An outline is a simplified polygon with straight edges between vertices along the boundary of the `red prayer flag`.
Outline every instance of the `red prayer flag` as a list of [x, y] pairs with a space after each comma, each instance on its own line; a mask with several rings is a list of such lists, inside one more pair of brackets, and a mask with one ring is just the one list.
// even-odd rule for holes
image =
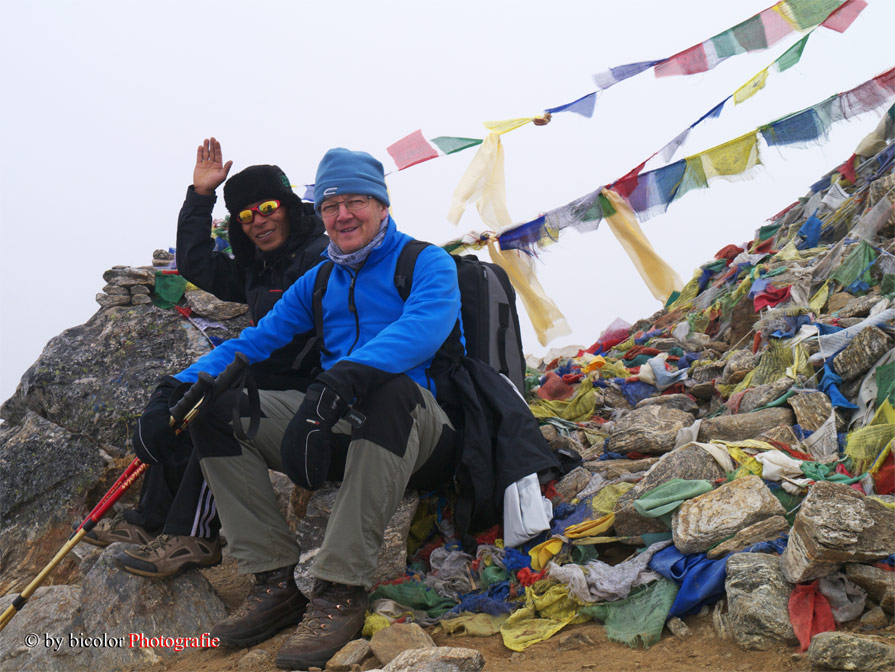
[[831, 14], [821, 25], [827, 28], [841, 33], [846, 31], [857, 17], [867, 6], [866, 0], [848, 0]]
[[438, 153], [423, 137], [420, 129], [399, 140], [388, 147], [387, 150], [400, 170], [437, 157]]
[[637, 186], [638, 182], [638, 176], [645, 166], [646, 161], [644, 161], [615, 182], [611, 188], [624, 198], [627, 199]]
[[800, 643], [800, 650], [803, 652], [807, 650], [813, 635], [824, 632], [835, 631], [835, 623], [830, 605], [826, 597], [820, 593], [817, 580], [807, 584], [797, 584], [789, 597], [788, 608], [791, 622], [794, 632]]
[[698, 44], [674, 55], [656, 65], [654, 69], [656, 77], [695, 74], [707, 71], [709, 69], [706, 54], [702, 44]]

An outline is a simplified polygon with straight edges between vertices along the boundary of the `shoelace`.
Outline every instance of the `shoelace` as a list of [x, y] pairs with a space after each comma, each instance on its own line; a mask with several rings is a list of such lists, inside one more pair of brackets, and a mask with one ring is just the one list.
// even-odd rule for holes
[[351, 595], [335, 596], [326, 594], [336, 591], [329, 590], [311, 599], [303, 619], [297, 629], [316, 636], [323, 630], [322, 626], [333, 620], [333, 615], [341, 613], [351, 599]]
[[142, 551], [147, 552], [151, 552], [159, 549], [169, 541], [170, 535], [162, 534], [157, 537], [141, 548]]

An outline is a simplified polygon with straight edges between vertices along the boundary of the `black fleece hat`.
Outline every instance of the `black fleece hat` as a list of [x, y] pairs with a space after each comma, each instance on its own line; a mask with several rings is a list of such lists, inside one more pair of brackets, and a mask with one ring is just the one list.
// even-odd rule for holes
[[224, 196], [225, 204], [231, 216], [235, 217], [240, 210], [250, 203], [272, 198], [279, 200], [288, 207], [300, 203], [300, 199], [292, 190], [290, 181], [283, 171], [276, 165], [255, 165], [247, 168], [229, 178], [224, 186]]

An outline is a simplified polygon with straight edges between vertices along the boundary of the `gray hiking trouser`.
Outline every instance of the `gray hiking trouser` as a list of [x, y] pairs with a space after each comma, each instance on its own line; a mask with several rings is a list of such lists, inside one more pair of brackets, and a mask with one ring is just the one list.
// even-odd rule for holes
[[[403, 375], [375, 391], [372, 407], [381, 409], [400, 408], [396, 413], [368, 412], [363, 430], [355, 430], [348, 446], [342, 482], [326, 528], [324, 539], [310, 570], [317, 579], [371, 588], [385, 528], [398, 506], [410, 479], [434, 454], [453, 450], [453, 427], [431, 393]], [[197, 443], [203, 472], [212, 489], [232, 555], [238, 559], [240, 573], [258, 573], [298, 563], [302, 553], [277, 504], [267, 469], [283, 471], [280, 449], [282, 436], [305, 396], [299, 391], [260, 391], [262, 417], [258, 434], [252, 441], [237, 440], [232, 434], [232, 421], [226, 421], [226, 411], [202, 422], [217, 424], [217, 440], [203, 428], [192, 436], [207, 445]], [[351, 435], [352, 428], [343, 419], [334, 428], [334, 437]], [[449, 483], [451, 473], [442, 474]]]

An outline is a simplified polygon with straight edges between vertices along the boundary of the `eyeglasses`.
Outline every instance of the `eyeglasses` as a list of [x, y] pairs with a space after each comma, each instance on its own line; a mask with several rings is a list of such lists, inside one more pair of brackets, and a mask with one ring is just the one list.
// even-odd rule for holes
[[272, 214], [280, 208], [281, 204], [279, 200], [269, 200], [261, 203], [255, 207], [242, 210], [237, 214], [238, 221], [242, 224], [248, 224], [253, 221], [256, 212], [262, 215], [267, 216]]
[[368, 206], [372, 196], [366, 195], [362, 196], [354, 196], [343, 201], [335, 202], [325, 202], [320, 208], [320, 214], [324, 217], [334, 217], [339, 213], [341, 205], [345, 205], [346, 209], [350, 212], [354, 212], [362, 210]]

